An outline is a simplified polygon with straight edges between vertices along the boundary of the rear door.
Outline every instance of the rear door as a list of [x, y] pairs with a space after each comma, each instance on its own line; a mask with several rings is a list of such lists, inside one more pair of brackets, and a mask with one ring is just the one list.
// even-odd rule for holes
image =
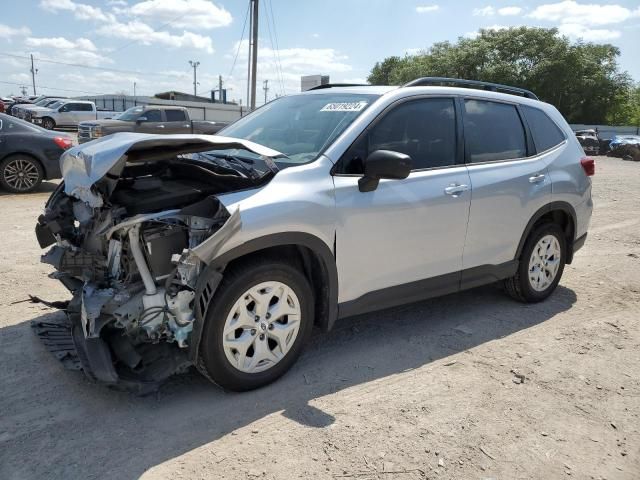
[[143, 112], [143, 113], [139, 118], [136, 124], [137, 126], [135, 131], [143, 133], [167, 133], [164, 123], [164, 119], [163, 112], [158, 109], [150, 109]]
[[[454, 99], [446, 97], [416, 97], [393, 104], [360, 136], [341, 158], [334, 176], [337, 218], [336, 235], [336, 257], [340, 282], [339, 302], [362, 299], [364, 294], [375, 292], [366, 303], [377, 306], [384, 298], [395, 297], [398, 303], [410, 300], [411, 292], [418, 298], [424, 297], [427, 289], [441, 289], [442, 294], [458, 289], [470, 199], [469, 178], [461, 153], [460, 125], [457, 119]], [[379, 149], [392, 150], [410, 155], [413, 161], [413, 170], [405, 180], [381, 180], [377, 189], [371, 192], [359, 192], [358, 181], [362, 175], [363, 161], [372, 152]], [[441, 277], [428, 285], [420, 280]]]
[[187, 117], [186, 111], [181, 109], [165, 109], [166, 123], [166, 129], [167, 133], [191, 133], [191, 123]]
[[495, 266], [514, 260], [519, 242], [527, 224], [535, 212], [550, 201], [552, 190], [548, 170], [549, 156], [537, 155], [522, 110], [517, 104], [471, 98], [460, 99], [462, 104], [465, 142], [465, 157], [472, 186], [469, 222], [463, 258], [463, 269], [476, 269], [463, 275], [463, 286], [471, 286], [488, 281], [483, 276], [496, 270]]

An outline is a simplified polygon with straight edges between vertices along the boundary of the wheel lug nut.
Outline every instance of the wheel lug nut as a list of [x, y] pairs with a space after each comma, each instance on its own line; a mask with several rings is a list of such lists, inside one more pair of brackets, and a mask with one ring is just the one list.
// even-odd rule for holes
[[260, 316], [256, 315], [254, 318], [255, 322], [259, 322], [260, 320]]
[[256, 329], [251, 329], [251, 334], [252, 336], [256, 334]]
[[269, 324], [268, 328], [269, 330], [273, 330], [274, 329], [274, 325], [273, 324]]
[[270, 313], [266, 313], [265, 317], [266, 319], [270, 319], [271, 318], [271, 314]]
[[264, 334], [260, 334], [260, 337], [259, 335], [260, 340], [264, 340], [265, 339], [265, 335]]

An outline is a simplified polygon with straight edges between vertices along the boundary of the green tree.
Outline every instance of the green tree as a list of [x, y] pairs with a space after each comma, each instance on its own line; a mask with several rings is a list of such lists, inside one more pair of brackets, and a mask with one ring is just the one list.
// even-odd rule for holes
[[620, 71], [617, 61], [620, 51], [614, 45], [579, 42], [572, 43], [555, 29], [516, 27], [502, 30], [481, 30], [476, 38], [459, 38], [457, 42], [440, 42], [417, 54], [402, 58], [390, 57], [375, 65], [368, 79], [371, 84], [401, 84], [423, 76], [439, 76], [479, 80], [522, 87], [534, 91], [541, 100], [554, 104], [571, 123], [604, 123], [616, 109], [629, 90], [632, 83], [628, 74]]

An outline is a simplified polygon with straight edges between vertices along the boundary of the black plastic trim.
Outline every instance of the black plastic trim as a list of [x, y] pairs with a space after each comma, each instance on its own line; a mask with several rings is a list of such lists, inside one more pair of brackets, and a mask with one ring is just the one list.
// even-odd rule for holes
[[326, 243], [314, 235], [302, 232], [283, 232], [269, 235], [250, 240], [212, 260], [209, 265], [212, 268], [222, 269], [233, 260], [257, 251], [272, 247], [290, 245], [307, 247], [321, 259], [324, 269], [323, 275], [327, 281], [328, 295], [327, 311], [323, 318], [317, 319], [321, 328], [326, 331], [330, 330], [338, 316], [337, 300], [338, 296], [338, 276], [334, 254]]
[[518, 246], [516, 254], [516, 261], [520, 257], [526, 241], [533, 228], [534, 224], [543, 216], [551, 211], [558, 210], [562, 211], [570, 216], [572, 220], [574, 229], [574, 238], [567, 242], [569, 249], [566, 263], [570, 264], [573, 256], [573, 245], [575, 238], [575, 229], [577, 225], [575, 209], [569, 203], [561, 201], [556, 201], [545, 205], [534, 214], [529, 221], [524, 231]]

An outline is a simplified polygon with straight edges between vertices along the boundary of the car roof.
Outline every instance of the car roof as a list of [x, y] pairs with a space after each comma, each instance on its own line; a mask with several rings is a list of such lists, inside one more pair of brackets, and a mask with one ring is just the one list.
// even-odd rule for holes
[[539, 100], [517, 95], [481, 89], [465, 87], [437, 86], [439, 85], [417, 86], [400, 87], [398, 86], [376, 86], [364, 85], [362, 86], [350, 86], [325, 88], [301, 92], [300, 95], [317, 95], [341, 93], [364, 94], [371, 94], [380, 96], [389, 95], [398, 98], [415, 95], [436, 95], [457, 96], [478, 97], [513, 103], [538, 106], [546, 103]]

